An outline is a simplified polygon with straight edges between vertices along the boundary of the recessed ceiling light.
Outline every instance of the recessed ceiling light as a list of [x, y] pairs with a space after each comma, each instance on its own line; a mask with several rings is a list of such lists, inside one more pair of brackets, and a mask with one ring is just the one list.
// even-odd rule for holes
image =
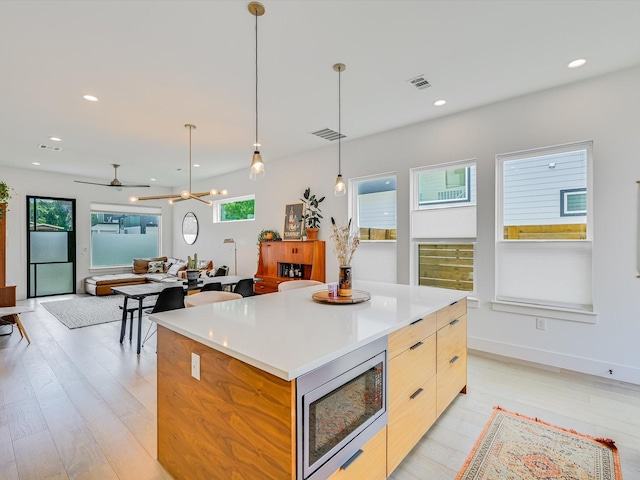
[[32, 162], [32, 166], [33, 165], [39, 166], [41, 164], [38, 162]]
[[84, 95], [83, 97], [84, 99], [89, 101], [96, 102], [98, 101], [98, 98], [92, 95]]
[[567, 67], [570, 68], [577, 68], [582, 66], [586, 63], [586, 59], [576, 59], [568, 64]]
[[200, 165], [198, 164], [193, 164], [193, 167], [200, 167]]
[[433, 103], [435, 107], [436, 106], [442, 106], [446, 104], [447, 103], [446, 100], [438, 100]]
[[57, 137], [52, 136], [48, 137], [48, 139], [54, 141], [58, 142], [62, 141], [62, 139], [58, 137]]
[[150, 181], [156, 181], [156, 179], [154, 178], [150, 178]]

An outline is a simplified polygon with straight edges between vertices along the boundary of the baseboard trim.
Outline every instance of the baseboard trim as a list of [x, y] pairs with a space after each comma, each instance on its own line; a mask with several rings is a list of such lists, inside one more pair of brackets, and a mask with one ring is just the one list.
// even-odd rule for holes
[[615, 363], [610, 363], [588, 358], [568, 355], [512, 344], [474, 337], [468, 337], [468, 348], [482, 353], [486, 353], [532, 363], [545, 368], [553, 368], [586, 374], [610, 380], [640, 385], [640, 369]]

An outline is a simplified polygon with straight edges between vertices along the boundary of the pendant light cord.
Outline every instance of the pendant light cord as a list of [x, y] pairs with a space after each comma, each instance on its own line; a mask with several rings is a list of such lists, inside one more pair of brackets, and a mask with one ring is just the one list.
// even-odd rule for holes
[[338, 95], [339, 101], [339, 130], [338, 134], [339, 134], [338, 138], [339, 154], [339, 173], [337, 174], [341, 175], [341, 120], [341, 74], [342, 68], [339, 68], [338, 72], [339, 74], [339, 97]]
[[256, 8], [255, 15], [255, 108], [256, 114], [255, 123], [256, 121], [255, 129], [256, 131], [255, 150], [258, 150], [258, 13]]
[[192, 149], [192, 126], [188, 126], [189, 130], [189, 193], [193, 192], [192, 191], [192, 176], [191, 178], [192, 172], [192, 159], [191, 155]]

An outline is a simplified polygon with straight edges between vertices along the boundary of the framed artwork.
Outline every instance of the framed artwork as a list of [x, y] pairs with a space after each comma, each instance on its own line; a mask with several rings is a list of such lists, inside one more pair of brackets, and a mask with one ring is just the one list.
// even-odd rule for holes
[[305, 230], [304, 227], [304, 203], [298, 203], [296, 204], [292, 204], [286, 205], [285, 212], [285, 216], [283, 232], [283, 240], [301, 240]]

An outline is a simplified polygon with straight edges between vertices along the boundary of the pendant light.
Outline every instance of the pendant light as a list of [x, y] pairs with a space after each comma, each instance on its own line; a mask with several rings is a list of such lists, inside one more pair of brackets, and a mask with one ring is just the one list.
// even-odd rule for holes
[[248, 9], [251, 14], [255, 16], [255, 136], [254, 151], [250, 169], [250, 179], [256, 181], [265, 176], [265, 168], [259, 149], [260, 145], [258, 141], [258, 16], [262, 16], [265, 12], [264, 6], [258, 2], [252, 2], [248, 5]]
[[182, 191], [178, 194], [158, 195], [141, 197], [131, 196], [129, 199], [131, 203], [135, 203], [141, 201], [163, 199], [168, 199], [168, 203], [171, 205], [184, 200], [193, 199], [208, 204], [209, 206], [213, 205], [213, 201], [204, 200], [200, 197], [206, 196], [227, 195], [228, 191], [224, 190], [211, 189], [210, 191], [204, 192], [192, 192], [192, 161], [191, 157], [192, 147], [192, 131], [197, 127], [192, 124], [185, 124], [184, 127], [189, 129], [189, 188]]
[[334, 191], [335, 196], [341, 196], [345, 195], [346, 191], [346, 185], [343, 178], [341, 174], [341, 136], [342, 138], [341, 129], [341, 74], [346, 68], [346, 64], [338, 63], [333, 66], [333, 68], [338, 74], [338, 94], [338, 102], [339, 120], [338, 127], [339, 125], [338, 134], [338, 161], [339, 169], [335, 184]]

